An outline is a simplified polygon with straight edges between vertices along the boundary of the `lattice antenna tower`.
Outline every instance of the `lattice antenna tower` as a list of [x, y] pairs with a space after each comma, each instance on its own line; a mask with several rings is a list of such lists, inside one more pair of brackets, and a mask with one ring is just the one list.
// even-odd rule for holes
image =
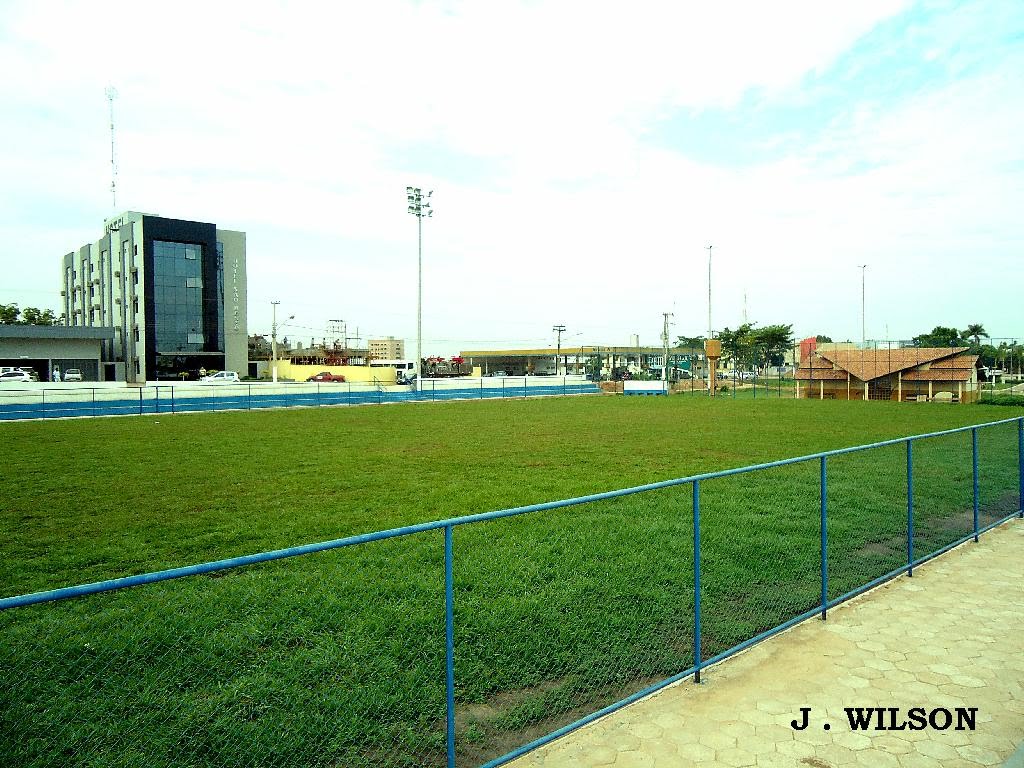
[[115, 214], [117, 209], [116, 196], [116, 178], [117, 174], [115, 148], [114, 100], [118, 94], [116, 89], [112, 86], [108, 86], [105, 91], [109, 106], [111, 146], [111, 183], [110, 187], [112, 198], [112, 203]]

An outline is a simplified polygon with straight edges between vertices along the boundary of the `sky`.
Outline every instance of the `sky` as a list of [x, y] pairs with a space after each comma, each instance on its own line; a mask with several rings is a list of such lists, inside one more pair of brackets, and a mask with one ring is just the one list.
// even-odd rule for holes
[[[423, 353], [446, 356], [473, 349], [555, 346], [554, 325], [565, 325], [562, 345], [659, 344], [664, 313], [670, 313], [670, 336], [707, 334], [709, 244], [711, 248], [711, 325], [790, 323], [797, 338], [818, 334], [857, 341], [867, 339], [908, 338], [936, 327], [982, 323], [993, 337], [1023, 337], [1024, 179], [1024, 4], [1016, 0], [917, 3], [895, 0], [848, 2], [398, 2], [251, 3], [25, 2], [0, 3], [0, 268], [0, 302], [59, 309], [60, 257], [102, 235], [102, 220], [126, 209], [207, 222], [247, 233], [249, 333], [269, 333], [272, 301], [279, 301], [281, 335], [306, 343], [329, 335], [330, 320], [344, 320], [350, 336], [404, 338], [411, 358], [416, 338], [418, 220], [406, 211], [406, 185], [433, 191], [434, 217], [423, 221]], [[115, 88], [116, 208], [111, 197], [110, 85]]]

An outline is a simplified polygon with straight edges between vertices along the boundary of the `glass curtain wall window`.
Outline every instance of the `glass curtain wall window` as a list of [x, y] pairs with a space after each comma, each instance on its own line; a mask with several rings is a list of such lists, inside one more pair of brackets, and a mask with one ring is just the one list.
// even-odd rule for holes
[[154, 292], [156, 347], [157, 354], [166, 355], [185, 354], [204, 351], [202, 271], [202, 246], [194, 244], [162, 241], [154, 241]]

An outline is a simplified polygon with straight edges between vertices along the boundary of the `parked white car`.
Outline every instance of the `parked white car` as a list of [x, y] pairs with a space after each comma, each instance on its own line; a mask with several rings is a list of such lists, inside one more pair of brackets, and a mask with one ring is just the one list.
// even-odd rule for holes
[[76, 368], [69, 368], [64, 372], [63, 379], [66, 382], [79, 382], [83, 381], [83, 376], [81, 370]]
[[6, 371], [0, 374], [0, 383], [23, 383], [33, 381], [30, 375], [24, 371], [20, 370], [13, 370], [11, 371]]
[[202, 377], [200, 381], [211, 383], [240, 383], [240, 378], [237, 372], [233, 371], [220, 371], [214, 374]]

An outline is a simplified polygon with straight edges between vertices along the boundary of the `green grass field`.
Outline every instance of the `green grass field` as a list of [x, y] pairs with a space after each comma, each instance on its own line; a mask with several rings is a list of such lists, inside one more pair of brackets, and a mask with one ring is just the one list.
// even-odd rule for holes
[[[273, 412], [208, 414], [2, 424], [8, 450], [0, 486], [0, 585], [9, 595], [324, 540], [406, 524], [564, 498], [1024, 414], [1016, 408], [775, 399], [583, 397]], [[0, 614], [0, 678], [10, 695], [0, 705], [0, 749], [10, 765], [49, 765], [59, 760], [88, 765], [443, 765], [444, 709], [443, 541], [438, 532]], [[456, 659], [459, 765], [475, 765], [693, 664], [691, 488], [681, 487], [460, 528], [455, 531]], [[819, 597], [818, 464], [806, 463], [702, 484], [704, 658], [814, 606]], [[906, 552], [905, 448], [897, 446], [829, 460], [830, 596], [835, 597], [901, 564]], [[964, 433], [915, 445], [916, 550], [922, 554], [971, 531], [971, 435]], [[1017, 509], [1016, 425], [980, 430], [982, 523]]]

